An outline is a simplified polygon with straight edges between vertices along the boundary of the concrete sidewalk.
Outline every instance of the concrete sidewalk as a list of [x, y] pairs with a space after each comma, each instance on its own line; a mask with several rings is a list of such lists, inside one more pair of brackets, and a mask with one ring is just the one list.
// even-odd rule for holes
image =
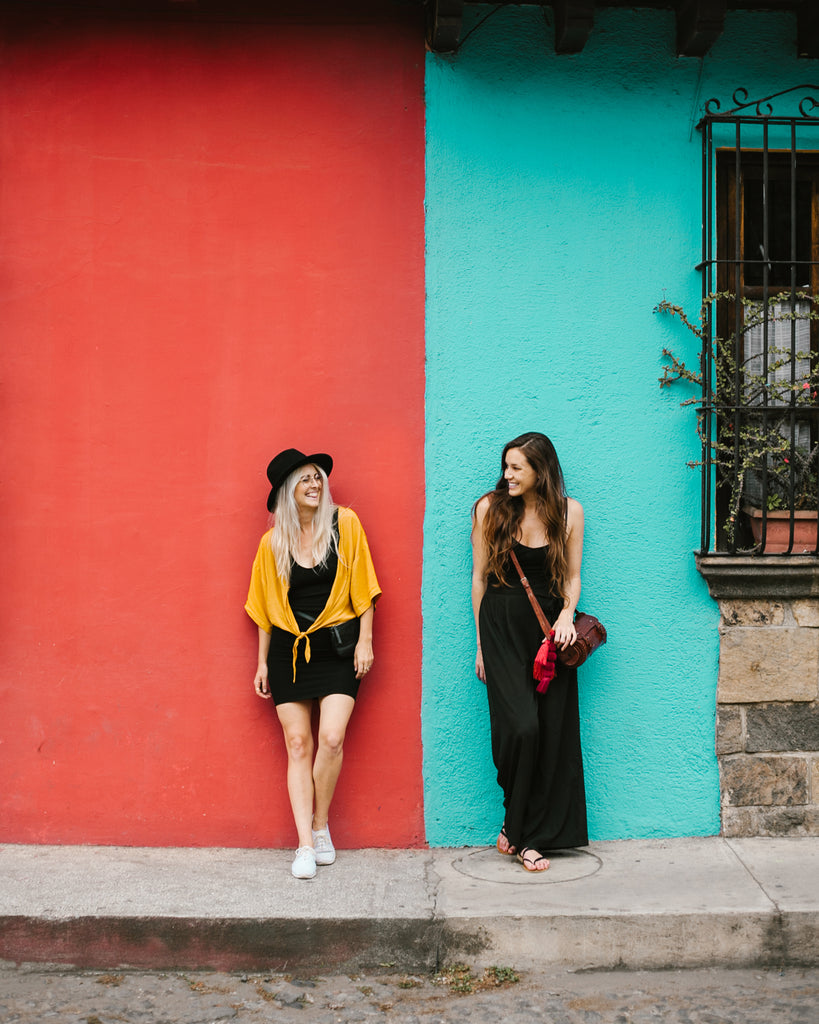
[[84, 967], [298, 971], [379, 967], [418, 972], [463, 959], [474, 965], [562, 965], [572, 968], [819, 965], [819, 838], [728, 839], [704, 838], [593, 843], [587, 850], [554, 854], [549, 872], [532, 876], [493, 848], [340, 851], [335, 865], [321, 868], [312, 881], [296, 881], [289, 872], [292, 851], [0, 845], [0, 960], [67, 963]]

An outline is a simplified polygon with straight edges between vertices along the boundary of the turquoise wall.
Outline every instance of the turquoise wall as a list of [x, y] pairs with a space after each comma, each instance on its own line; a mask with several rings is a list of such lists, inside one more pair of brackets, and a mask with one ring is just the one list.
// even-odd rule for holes
[[555, 56], [551, 30], [539, 8], [504, 7], [467, 35], [492, 8], [470, 8], [458, 56], [427, 55], [427, 404], [423, 725], [427, 840], [434, 846], [493, 843], [503, 814], [490, 753], [485, 690], [474, 674], [475, 641], [470, 602], [470, 507], [498, 478], [502, 444], [526, 429], [549, 433], [560, 454], [569, 491], [586, 507], [586, 538], [581, 606], [596, 612], [609, 628], [609, 643], [579, 672], [590, 833], [596, 839], [713, 834], [719, 831], [719, 790], [714, 745], [719, 613], [695, 567], [692, 551], [699, 545], [699, 476], [685, 464], [698, 453], [690, 410], [679, 409], [679, 396], [657, 388], [664, 343], [695, 359], [697, 347], [651, 312], [663, 296], [697, 309], [700, 285], [700, 137], [694, 127], [706, 98], [719, 96], [725, 109], [738, 85], [756, 98], [817, 77], [816, 62], [796, 61], [794, 18], [767, 14], [730, 14], [720, 41], [704, 60], [675, 57], [673, 12], [602, 10], [582, 55]]

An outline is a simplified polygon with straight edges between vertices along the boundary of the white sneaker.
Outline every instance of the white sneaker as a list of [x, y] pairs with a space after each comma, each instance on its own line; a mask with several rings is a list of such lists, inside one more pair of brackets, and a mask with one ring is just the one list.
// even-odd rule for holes
[[333, 864], [336, 858], [336, 853], [330, 836], [329, 827], [318, 830], [313, 830], [312, 833], [315, 855], [315, 861], [317, 865], [328, 865]]
[[314, 849], [310, 847], [301, 847], [297, 849], [296, 854], [291, 866], [291, 872], [294, 877], [301, 879], [309, 879], [314, 877], [316, 873], [316, 854]]

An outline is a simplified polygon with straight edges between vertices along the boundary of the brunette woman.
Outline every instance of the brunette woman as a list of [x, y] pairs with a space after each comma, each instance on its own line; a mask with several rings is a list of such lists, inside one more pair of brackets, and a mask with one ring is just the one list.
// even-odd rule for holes
[[479, 499], [474, 508], [472, 535], [473, 559], [472, 596], [477, 634], [476, 675], [487, 684], [493, 757], [504, 796], [505, 820], [495, 845], [502, 854], [515, 855], [527, 871], [544, 871], [550, 866], [545, 851], [587, 845], [586, 808], [580, 736], [576, 671], [557, 662], [556, 674], [545, 694], [536, 693], [533, 662], [544, 637], [509, 554], [514, 551], [554, 631], [554, 640], [559, 649], [570, 645], [576, 637], [573, 619], [580, 593], [584, 520], [582, 505], [566, 495], [562, 471], [553, 444], [544, 434], [531, 432], [511, 440], [502, 451], [502, 474], [494, 489]]
[[[246, 610], [259, 628], [258, 668], [253, 682], [257, 695], [274, 701], [288, 752], [287, 786], [298, 836], [298, 847], [291, 869], [296, 878], [313, 878], [317, 865], [333, 864], [335, 856], [327, 819], [342, 763], [344, 737], [361, 680], [374, 664], [372, 633], [374, 605], [380, 592], [363, 527], [354, 511], [333, 505], [327, 481], [334, 461], [325, 453], [306, 455], [294, 448], [280, 452], [267, 467], [271, 487], [267, 509], [272, 512], [272, 528], [262, 537], [253, 566]], [[312, 718], [315, 703], [318, 707], [318, 742], [314, 749]]]

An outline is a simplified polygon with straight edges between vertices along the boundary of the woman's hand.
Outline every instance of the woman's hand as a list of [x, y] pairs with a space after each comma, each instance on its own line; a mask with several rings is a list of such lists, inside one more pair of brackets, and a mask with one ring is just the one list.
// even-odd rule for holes
[[558, 648], [564, 650], [576, 640], [577, 635], [573, 620], [573, 613], [568, 609], [564, 609], [557, 618], [553, 625], [554, 641]]
[[259, 664], [256, 675], [254, 679], [254, 687], [257, 695], [262, 698], [269, 699], [271, 695], [270, 693], [268, 677], [268, 668], [266, 662]]
[[485, 685], [486, 681], [482, 652], [479, 646], [477, 652], [475, 666], [475, 672], [478, 677]]
[[371, 668], [374, 662], [373, 648], [371, 640], [366, 638], [360, 638], [356, 646], [354, 654], [354, 666], [357, 679], [361, 679]]
[[258, 663], [257, 671], [254, 681], [254, 687], [258, 696], [267, 699], [271, 696], [270, 692], [268, 674], [267, 658], [270, 646], [270, 634], [260, 626], [258, 629]]

